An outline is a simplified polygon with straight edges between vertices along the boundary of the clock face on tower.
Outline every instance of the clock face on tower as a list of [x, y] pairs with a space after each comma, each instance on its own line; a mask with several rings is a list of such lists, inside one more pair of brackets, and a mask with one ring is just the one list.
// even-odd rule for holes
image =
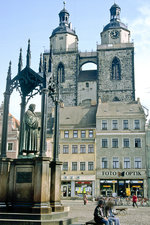
[[112, 30], [110, 33], [111, 38], [116, 39], [118, 38], [120, 34], [118, 30]]

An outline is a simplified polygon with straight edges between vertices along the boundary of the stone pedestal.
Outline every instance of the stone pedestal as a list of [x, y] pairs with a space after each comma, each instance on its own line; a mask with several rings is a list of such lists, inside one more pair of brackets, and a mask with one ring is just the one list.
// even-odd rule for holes
[[56, 161], [52, 161], [51, 164], [51, 190], [50, 201], [51, 207], [53, 212], [60, 212], [64, 211], [64, 208], [61, 203], [61, 168], [62, 162]]
[[0, 205], [4, 207], [6, 207], [8, 202], [8, 184], [9, 178], [10, 168], [10, 164], [12, 160], [7, 158], [0, 158]]

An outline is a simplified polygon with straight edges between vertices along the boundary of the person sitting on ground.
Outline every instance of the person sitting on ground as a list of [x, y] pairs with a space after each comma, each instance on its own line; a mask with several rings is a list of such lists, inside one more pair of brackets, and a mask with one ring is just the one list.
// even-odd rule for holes
[[94, 212], [94, 221], [99, 224], [103, 224], [108, 225], [110, 224], [107, 217], [106, 218], [104, 207], [104, 202], [101, 198], [98, 202], [98, 204], [95, 209]]
[[114, 221], [114, 225], [120, 225], [120, 222], [118, 217], [115, 217], [114, 212], [113, 214], [113, 210], [114, 204], [110, 198], [106, 204], [105, 211], [106, 209], [106, 214], [108, 218], [109, 223], [112, 225]]

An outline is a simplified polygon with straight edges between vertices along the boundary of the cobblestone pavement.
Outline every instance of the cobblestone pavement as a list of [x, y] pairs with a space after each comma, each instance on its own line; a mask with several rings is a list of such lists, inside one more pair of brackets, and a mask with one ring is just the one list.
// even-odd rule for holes
[[[90, 220], [93, 219], [93, 213], [96, 206], [97, 202], [93, 202], [89, 201], [87, 205], [83, 205], [83, 201], [79, 200], [63, 200], [62, 203], [65, 206], [69, 206], [70, 208], [69, 217], [78, 217], [78, 222], [75, 223], [78, 224], [84, 224], [85, 222]], [[128, 208], [127, 209], [127, 213], [125, 214], [122, 213], [119, 215], [116, 216], [119, 217], [120, 221], [120, 225], [150, 225], [150, 207], [142, 207], [134, 208], [131, 206], [122, 206]], [[121, 207], [121, 206], [117, 207], [117, 208]]]

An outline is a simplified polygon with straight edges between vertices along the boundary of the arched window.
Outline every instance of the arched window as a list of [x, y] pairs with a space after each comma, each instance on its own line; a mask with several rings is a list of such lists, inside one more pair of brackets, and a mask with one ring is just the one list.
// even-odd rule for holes
[[116, 57], [115, 56], [112, 62], [112, 66], [111, 77], [112, 80], [121, 80], [121, 71], [120, 60]]
[[61, 83], [65, 82], [65, 78], [64, 67], [62, 63], [61, 62], [58, 66], [57, 72], [57, 76], [60, 82]]

